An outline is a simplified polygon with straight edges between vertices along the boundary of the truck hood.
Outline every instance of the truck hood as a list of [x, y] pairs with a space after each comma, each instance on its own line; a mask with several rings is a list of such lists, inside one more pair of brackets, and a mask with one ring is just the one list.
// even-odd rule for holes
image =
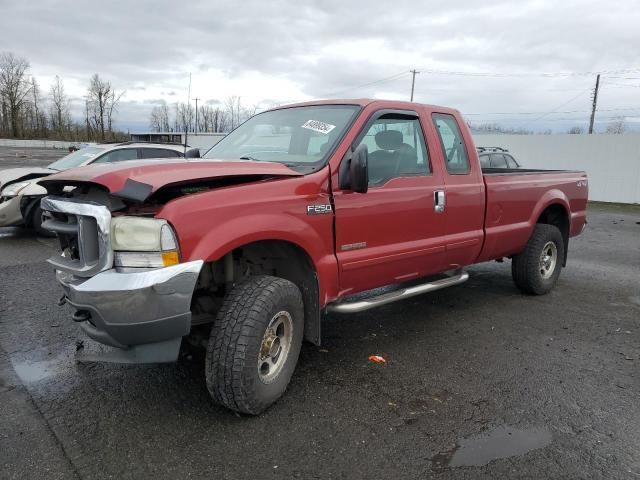
[[20, 168], [16, 168], [0, 171], [0, 188], [19, 181], [26, 181], [34, 178], [38, 178], [51, 175], [58, 171], [46, 168], [32, 167], [22, 167]]
[[143, 202], [154, 193], [166, 186], [175, 185], [195, 184], [222, 178], [236, 177], [245, 181], [248, 177], [257, 180], [270, 178], [300, 176], [301, 174], [280, 163], [251, 161], [189, 160], [177, 160], [168, 161], [149, 160], [127, 161], [115, 164], [96, 164], [67, 170], [48, 177], [40, 182], [50, 193], [60, 193], [64, 187], [90, 183], [99, 185], [107, 189], [112, 195], [137, 202]]

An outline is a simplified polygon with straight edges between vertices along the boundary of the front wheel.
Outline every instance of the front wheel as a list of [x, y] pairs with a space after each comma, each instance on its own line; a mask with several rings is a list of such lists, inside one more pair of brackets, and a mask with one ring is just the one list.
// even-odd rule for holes
[[564, 259], [565, 249], [562, 234], [556, 226], [545, 224], [537, 224], [524, 250], [512, 258], [512, 277], [517, 287], [525, 293], [536, 295], [543, 295], [553, 289], [559, 277]]
[[37, 205], [33, 208], [33, 212], [31, 216], [31, 228], [35, 231], [38, 236], [50, 238], [55, 237], [54, 233], [42, 227], [43, 214], [42, 213], [41, 206]]
[[285, 391], [295, 368], [303, 340], [304, 312], [302, 296], [297, 286], [288, 280], [271, 276], [252, 276], [232, 289], [225, 299], [213, 325], [207, 349], [205, 371], [207, 387], [211, 395], [216, 402], [235, 411], [257, 415], [274, 403]]

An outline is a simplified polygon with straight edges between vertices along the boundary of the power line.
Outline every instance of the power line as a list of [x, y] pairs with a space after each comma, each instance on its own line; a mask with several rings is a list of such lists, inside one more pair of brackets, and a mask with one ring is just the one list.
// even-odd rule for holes
[[[436, 70], [422, 69], [422, 73], [436, 75], [466, 76], [475, 77], [545, 77], [556, 78], [582, 76], [591, 76], [599, 74], [608, 76], [611, 74], [640, 73], [639, 69], [599, 71], [577, 72], [477, 72], [463, 71], [441, 70]], [[608, 78], [617, 78], [640, 79], [640, 77], [622, 77], [612, 76]]]
[[[534, 112], [482, 112], [464, 113], [464, 115], [469, 116], [494, 115], [539, 115], [548, 112], [539, 111]], [[605, 109], [599, 108], [598, 111], [640, 111], [640, 107], [624, 107], [622, 108], [611, 108]], [[572, 110], [570, 111], [557, 111], [551, 112], [554, 114], [587, 113], [588, 113], [592, 110]]]
[[583, 94], [591, 88], [586, 88], [588, 89], [583, 90], [580, 92], [575, 96], [548, 112], [543, 114], [532, 121], [536, 121], [541, 119], [550, 114], [552, 114], [559, 109], [572, 102]]
[[332, 97], [345, 92], [370, 86], [391, 81], [410, 74], [410, 71], [404, 71], [394, 75], [376, 80], [370, 82], [355, 86], [350, 87], [340, 90], [324, 95], [326, 97]]

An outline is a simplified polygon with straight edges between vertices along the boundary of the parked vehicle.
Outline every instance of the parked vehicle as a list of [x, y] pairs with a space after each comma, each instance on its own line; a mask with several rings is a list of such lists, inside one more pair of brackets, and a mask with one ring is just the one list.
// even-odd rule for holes
[[[52, 235], [48, 231], [41, 229], [42, 214], [40, 208], [40, 201], [46, 194], [46, 190], [38, 184], [39, 180], [49, 175], [72, 168], [95, 163], [110, 163], [136, 159], [161, 159], [183, 157], [185, 149], [184, 145], [151, 144], [143, 143], [125, 142], [112, 144], [98, 144], [80, 149], [54, 162], [45, 168], [23, 167], [0, 171], [0, 227], [6, 226], [25, 225], [32, 228], [40, 235]], [[200, 157], [199, 150], [190, 148], [187, 151], [187, 157]]]
[[483, 170], [487, 168], [521, 168], [520, 162], [516, 161], [512, 154], [510, 154], [508, 150], [500, 147], [476, 147], [478, 154], [480, 163]]
[[[502, 170], [483, 174], [469, 130], [459, 112], [449, 108], [394, 101], [345, 100], [315, 102], [278, 108], [252, 117], [209, 150], [202, 161], [137, 162], [105, 169], [95, 165], [58, 174], [41, 181], [51, 195], [42, 200], [46, 227], [58, 235], [63, 255], [50, 258], [64, 292], [63, 300], [76, 309], [73, 318], [95, 341], [114, 347], [110, 352], [86, 356], [82, 359], [135, 363], [176, 361], [183, 336], [206, 331], [206, 384], [215, 401], [241, 413], [258, 414], [282, 396], [294, 371], [303, 339], [320, 344], [322, 313], [350, 314], [466, 281], [465, 265], [511, 257], [514, 283], [525, 293], [539, 295], [552, 290], [566, 261], [570, 237], [580, 234], [586, 222], [587, 178], [583, 171]], [[396, 285], [381, 294], [378, 287]]]

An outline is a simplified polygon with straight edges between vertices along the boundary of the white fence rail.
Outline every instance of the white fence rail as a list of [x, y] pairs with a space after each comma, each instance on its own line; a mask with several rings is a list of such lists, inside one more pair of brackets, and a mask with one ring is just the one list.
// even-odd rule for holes
[[[506, 148], [527, 168], [583, 170], [589, 175], [589, 192], [590, 200], [626, 203], [640, 203], [640, 135], [635, 134], [621, 135], [474, 135], [476, 146], [497, 146]], [[52, 148], [67, 149], [70, 143], [61, 141], [0, 139], [0, 146], [34, 148]]]
[[27, 140], [5, 139], [0, 139], [0, 146], [5, 147], [28, 148], [45, 148], [66, 149], [74, 143], [71, 142], [62, 141], [46, 140]]
[[640, 203], [640, 134], [617, 135], [495, 135], [474, 135], [476, 146], [497, 146], [506, 148], [527, 168], [582, 170], [587, 172], [589, 179], [589, 200], [626, 203]]

